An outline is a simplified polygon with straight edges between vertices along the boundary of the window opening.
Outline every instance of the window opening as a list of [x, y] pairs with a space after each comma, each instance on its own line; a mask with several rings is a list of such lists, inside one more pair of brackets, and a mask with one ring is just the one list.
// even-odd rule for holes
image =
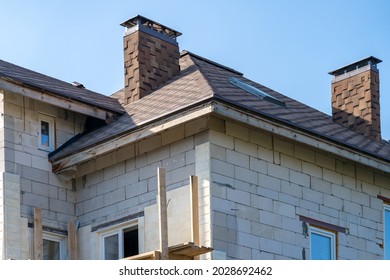
[[130, 256], [137, 255], [139, 252], [138, 229], [136, 228], [134, 229], [127, 229], [124, 233], [124, 257], [128, 257]]
[[54, 143], [54, 138], [55, 140], [54, 133], [54, 118], [49, 116], [43, 115], [39, 115], [39, 134], [38, 145], [39, 149], [49, 151], [53, 151], [55, 146]]
[[385, 206], [384, 211], [384, 258], [385, 260], [389, 260], [390, 258], [390, 206]]
[[115, 234], [104, 238], [104, 259], [109, 260], [115, 260], [119, 259], [119, 234]]
[[310, 226], [310, 258], [313, 260], [336, 260], [336, 233], [334, 232]]
[[44, 121], [41, 121], [41, 145], [46, 147], [50, 147], [51, 142], [50, 144], [49, 133], [49, 123]]
[[61, 260], [66, 259], [66, 254], [65, 237], [57, 234], [47, 232], [43, 234], [43, 260]]
[[43, 259], [46, 260], [60, 260], [60, 242], [49, 240], [43, 239]]
[[103, 241], [103, 256], [105, 260], [115, 260], [139, 254], [139, 242], [138, 227], [136, 226], [134, 227], [120, 228], [102, 235]]

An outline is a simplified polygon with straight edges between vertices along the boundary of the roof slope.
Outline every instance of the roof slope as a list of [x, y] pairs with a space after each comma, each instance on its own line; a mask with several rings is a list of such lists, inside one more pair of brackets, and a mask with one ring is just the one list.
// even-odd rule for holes
[[333, 122], [332, 117], [311, 107], [254, 82], [242, 77], [238, 78], [242, 81], [259, 89], [285, 103], [285, 107], [260, 99], [256, 96], [245, 91], [230, 83], [228, 79], [232, 75], [221, 68], [216, 67], [206, 61], [194, 58], [195, 62], [198, 66], [205, 74], [214, 91], [214, 97], [222, 101], [229, 103], [277, 121], [287, 124], [291, 126], [352, 148], [389, 161], [390, 159], [390, 144], [385, 141], [381, 143], [374, 141], [347, 128], [337, 123]]
[[[50, 160], [53, 161], [78, 152], [84, 149], [103, 142], [121, 135], [144, 124], [152, 122], [179, 110], [193, 106], [213, 96], [213, 92], [207, 81], [201, 73], [199, 69], [189, 56], [181, 57], [181, 71], [178, 76], [163, 85], [152, 93], [144, 97], [125, 106], [127, 113], [122, 116], [117, 120], [110, 124], [85, 135], [81, 137], [76, 141], [71, 141], [50, 154]], [[117, 98], [120, 99], [123, 92], [116, 92]]]
[[[375, 157], [390, 161], [390, 144], [385, 142], [379, 143], [371, 140], [350, 130], [343, 126], [333, 122], [331, 117], [321, 112], [259, 84], [242, 77], [241, 73], [185, 51], [180, 60], [182, 70], [180, 74], [149, 95], [139, 100], [129, 104], [125, 108], [127, 113], [111, 124], [83, 136], [76, 141], [67, 144], [50, 155], [50, 160], [54, 161], [76, 153], [87, 148], [124, 134], [140, 126], [179, 111], [210, 100], [217, 100], [246, 110], [270, 119], [293, 127], [348, 147], [359, 150]], [[229, 77], [234, 77], [265, 92], [285, 103], [285, 107], [261, 99], [229, 82]], [[119, 96], [120, 92], [115, 94]]]
[[79, 88], [71, 84], [21, 67], [2, 60], [0, 60], [0, 78], [14, 83], [20, 85], [61, 96], [68, 99], [72, 99], [83, 103], [101, 108], [112, 112], [123, 113], [124, 111], [118, 101], [114, 98], [103, 95], [83, 88]]

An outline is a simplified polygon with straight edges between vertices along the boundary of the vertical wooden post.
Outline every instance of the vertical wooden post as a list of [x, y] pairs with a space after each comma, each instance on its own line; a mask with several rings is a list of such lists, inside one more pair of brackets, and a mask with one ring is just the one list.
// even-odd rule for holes
[[42, 260], [43, 258], [43, 246], [42, 227], [42, 209], [38, 208], [34, 208], [34, 259], [37, 260]]
[[[199, 245], [200, 243], [199, 226], [199, 210], [198, 189], [198, 177], [196, 176], [190, 176], [189, 180], [190, 182], [190, 193], [191, 221], [191, 240], [195, 245]], [[194, 260], [198, 260], [201, 258], [198, 256], [194, 256], [193, 258]]]
[[77, 260], [77, 245], [76, 232], [75, 228], [74, 223], [70, 222], [68, 224], [68, 251], [69, 259], [72, 260]]
[[167, 212], [166, 189], [166, 180], [165, 169], [158, 167], [157, 171], [158, 175], [158, 202], [157, 200], [159, 215], [159, 225], [160, 241], [160, 245], [161, 259], [166, 261], [169, 257], [168, 248], [168, 229]]
[[191, 188], [190, 192], [191, 201], [190, 199], [191, 211], [191, 217], [192, 223], [191, 238], [195, 245], [199, 245], [200, 241], [199, 232], [199, 208], [198, 203], [199, 205], [198, 198], [198, 177], [196, 176], [190, 176], [190, 188]]

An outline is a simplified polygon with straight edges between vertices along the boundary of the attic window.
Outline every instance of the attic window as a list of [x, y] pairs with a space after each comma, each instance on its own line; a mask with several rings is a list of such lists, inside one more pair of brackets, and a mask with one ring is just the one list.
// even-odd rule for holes
[[266, 100], [267, 101], [286, 108], [286, 104], [278, 99], [253, 86], [250, 85], [236, 78], [230, 76], [229, 81], [229, 82], [238, 87], [246, 91], [247, 92], [252, 94], [258, 97], [262, 100]]
[[54, 145], [55, 138], [54, 131], [55, 133], [54, 122], [54, 118], [46, 115], [40, 114], [39, 113], [39, 118], [38, 123], [40, 127], [38, 133], [38, 148], [41, 150], [49, 151], [50, 152], [54, 150], [55, 148], [55, 143]]

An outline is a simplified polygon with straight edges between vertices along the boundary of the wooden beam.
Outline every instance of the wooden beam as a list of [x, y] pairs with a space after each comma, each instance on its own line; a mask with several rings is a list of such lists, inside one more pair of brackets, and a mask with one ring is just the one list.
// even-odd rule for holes
[[157, 169], [158, 179], [158, 198], [157, 205], [158, 203], [159, 221], [160, 246], [161, 258], [162, 260], [166, 260], [169, 258], [168, 247], [168, 226], [167, 213], [166, 190], [166, 177], [164, 168], [158, 167]]
[[152, 252], [147, 252], [132, 256], [124, 258], [123, 260], [159, 260], [161, 259], [161, 255], [159, 251], [150, 251]]
[[385, 204], [390, 204], [390, 198], [379, 195], [377, 195], [377, 198], [382, 200]]
[[[168, 247], [169, 257], [170, 260], [193, 260], [195, 257], [212, 251], [213, 249], [208, 247], [200, 246], [195, 245], [193, 242], [183, 243]], [[159, 251], [152, 251], [150, 252], [143, 253], [133, 256], [124, 258], [123, 260], [161, 260], [161, 255]]]
[[191, 242], [192, 242], [196, 245], [200, 245], [199, 226], [199, 212], [198, 191], [198, 177], [196, 176], [190, 176], [190, 187], [191, 191], [190, 194], [191, 200], [190, 198], [191, 214], [191, 228], [192, 226], [191, 235]]
[[68, 251], [69, 259], [72, 260], [76, 260], [78, 259], [77, 252], [77, 241], [76, 230], [74, 224], [75, 223], [69, 222], [68, 225]]
[[106, 110], [86, 104], [80, 102], [76, 100], [71, 100], [64, 97], [57, 96], [53, 94], [50, 94], [18, 85], [11, 82], [5, 81], [0, 78], [0, 87], [7, 91], [14, 93], [33, 99], [56, 106], [62, 108], [77, 112], [100, 119], [105, 120], [107, 119], [107, 114], [112, 115], [113, 113], [108, 110]]
[[337, 232], [346, 233], [348, 233], [349, 230], [347, 228], [343, 227], [328, 223], [318, 220], [308, 217], [303, 216], [299, 216], [299, 220], [310, 224], [311, 225], [312, 225], [326, 229]]
[[42, 227], [42, 209], [38, 208], [34, 208], [34, 260], [42, 260], [43, 258], [43, 246]]

